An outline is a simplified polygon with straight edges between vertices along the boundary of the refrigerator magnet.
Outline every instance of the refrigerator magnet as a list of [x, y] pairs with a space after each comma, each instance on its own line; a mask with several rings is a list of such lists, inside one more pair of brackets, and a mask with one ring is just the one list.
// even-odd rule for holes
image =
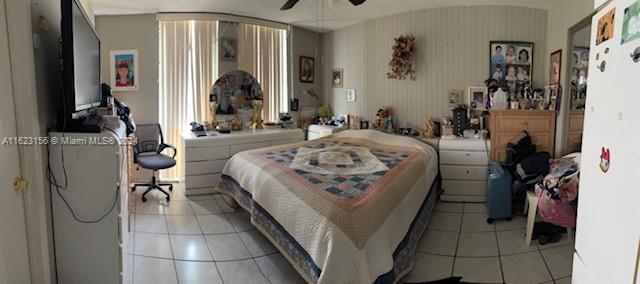
[[605, 14], [598, 20], [597, 29], [596, 42], [596, 46], [612, 38], [614, 33], [615, 8]]
[[625, 7], [623, 20], [622, 35], [621, 44], [624, 44], [634, 40], [640, 38], [640, 1], [636, 1], [635, 3], [626, 8]]
[[608, 148], [602, 147], [601, 149], [600, 162], [599, 166], [601, 171], [604, 173], [607, 173], [610, 167], [610, 149]]

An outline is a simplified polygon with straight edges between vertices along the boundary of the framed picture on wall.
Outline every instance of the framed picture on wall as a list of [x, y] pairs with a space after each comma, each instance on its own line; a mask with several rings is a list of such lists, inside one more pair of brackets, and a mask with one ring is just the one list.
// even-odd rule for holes
[[550, 58], [550, 62], [549, 79], [550, 85], [556, 85], [560, 84], [561, 76], [562, 51], [561, 49], [551, 53]]
[[307, 83], [312, 83], [314, 82], [315, 74], [315, 65], [314, 61], [315, 61], [313, 57], [300, 56], [299, 63], [300, 78], [300, 82]]
[[470, 110], [486, 110], [486, 105], [488, 101], [488, 91], [486, 87], [470, 87], [468, 88], [468, 92], [469, 106]]
[[529, 85], [531, 81], [531, 75], [533, 71], [533, 60], [534, 44], [531, 42], [509, 41], [490, 41], [490, 78], [498, 81], [504, 90], [508, 92], [512, 91], [519, 92], [525, 85]]
[[344, 72], [342, 68], [334, 68], [332, 72], [332, 87], [335, 88], [343, 88], [343, 72]]
[[236, 39], [226, 38], [221, 38], [220, 41], [220, 60], [223, 61], [236, 61], [237, 59], [237, 41]]
[[138, 61], [138, 50], [112, 50], [110, 53], [110, 82], [113, 91], [135, 91], [139, 90]]

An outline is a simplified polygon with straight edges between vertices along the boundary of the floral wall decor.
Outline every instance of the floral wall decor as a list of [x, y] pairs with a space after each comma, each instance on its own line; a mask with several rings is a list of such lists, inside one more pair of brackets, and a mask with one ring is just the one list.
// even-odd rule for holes
[[415, 37], [412, 35], [404, 35], [394, 39], [393, 51], [392, 58], [389, 64], [391, 70], [387, 74], [387, 78], [393, 79], [404, 80], [408, 78], [415, 81], [415, 70], [413, 64], [413, 57], [415, 49]]

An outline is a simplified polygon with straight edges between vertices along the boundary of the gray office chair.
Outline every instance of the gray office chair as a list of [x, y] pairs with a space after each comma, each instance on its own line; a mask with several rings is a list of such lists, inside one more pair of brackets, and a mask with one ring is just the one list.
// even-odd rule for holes
[[[166, 200], [170, 201], [170, 194], [163, 189], [162, 186], [168, 186], [169, 191], [173, 191], [173, 185], [169, 183], [158, 183], [156, 179], [156, 174], [159, 170], [171, 168], [176, 165], [175, 157], [177, 152], [176, 148], [170, 145], [164, 143], [161, 128], [159, 124], [140, 124], [136, 126], [135, 135], [137, 139], [137, 143], [134, 148], [134, 161], [143, 168], [152, 170], [153, 174], [151, 182], [146, 184], [134, 184], [131, 191], [135, 191], [137, 186], [145, 186], [149, 188], [143, 193], [142, 198], [143, 203], [147, 201], [146, 196], [149, 192], [155, 189], [160, 191], [166, 195]], [[167, 148], [173, 149], [173, 156], [164, 155], [161, 152]]]

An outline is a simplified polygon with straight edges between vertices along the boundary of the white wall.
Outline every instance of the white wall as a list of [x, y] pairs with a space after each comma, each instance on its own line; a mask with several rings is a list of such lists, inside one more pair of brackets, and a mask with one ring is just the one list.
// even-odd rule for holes
[[[124, 49], [137, 49], [139, 54], [140, 82], [140, 91], [135, 91], [118, 93], [114, 95], [132, 108], [136, 123], [158, 123], [158, 28], [155, 14], [147, 14], [143, 15], [113, 16], [96, 16], [96, 28], [101, 40], [101, 61], [109, 63], [109, 50]], [[305, 89], [312, 89], [321, 94], [322, 73], [320, 56], [320, 35], [314, 32], [298, 28], [293, 28], [291, 39], [293, 69], [291, 73], [293, 84], [292, 94], [299, 96]], [[302, 55], [316, 57], [316, 81], [312, 84], [299, 82], [298, 58]], [[237, 25], [230, 25], [227, 29], [223, 22], [218, 27], [221, 37], [237, 38]], [[220, 61], [219, 74], [237, 69], [237, 62], [228, 62]], [[103, 81], [108, 80], [110, 66], [103, 64], [101, 70], [103, 74]], [[308, 99], [300, 101], [300, 106], [309, 106], [319, 103]]]
[[[423, 122], [430, 117], [451, 116], [451, 111], [446, 101], [448, 89], [466, 90], [470, 86], [483, 86], [483, 81], [489, 77], [489, 41], [494, 40], [528, 41], [534, 43], [533, 85], [537, 87], [545, 83], [545, 61], [547, 52], [547, 14], [545, 10], [503, 6], [480, 6], [476, 7], [458, 7], [430, 9], [399, 14], [368, 21], [325, 34], [325, 60], [324, 77], [329, 79], [332, 68], [344, 68], [344, 88], [356, 88], [357, 96], [356, 102], [346, 103], [342, 89], [332, 89], [329, 80], [325, 80], [324, 85], [327, 101], [336, 113], [349, 113], [372, 120], [379, 106], [391, 106], [401, 126], [423, 127]], [[402, 34], [412, 34], [416, 36], [416, 81], [386, 79], [393, 38]]]
[[[308, 107], [319, 106], [322, 102], [323, 67], [322, 56], [322, 40], [321, 35], [315, 32], [293, 26], [291, 37], [292, 52], [291, 61], [292, 68], [291, 72], [292, 88], [291, 93], [293, 97], [298, 98], [300, 111], [304, 107]], [[316, 76], [313, 83], [304, 83], [299, 80], [300, 75], [299, 60], [300, 56], [315, 57], [315, 72]], [[303, 93], [308, 90], [313, 90], [320, 96], [320, 100], [312, 98], [308, 96], [303, 96]], [[291, 112], [295, 121], [297, 121], [299, 112]]]
[[[570, 89], [564, 82], [566, 82], [566, 67], [568, 63], [567, 49], [568, 45], [568, 30], [590, 14], [593, 10], [593, 0], [559, 0], [548, 10], [547, 25], [547, 53], [545, 56], [545, 70], [549, 70], [549, 61], [550, 53], [559, 49], [563, 49], [561, 76], [561, 81], [563, 85], [563, 99], [560, 113], [557, 118], [556, 135], [556, 155], [560, 154], [566, 143], [566, 133], [568, 125], [568, 120], [567, 118]], [[548, 84], [549, 79], [547, 74], [544, 79], [545, 84]]]
[[96, 28], [101, 41], [101, 66], [102, 80], [109, 84], [110, 68], [110, 60], [109, 55], [111, 50], [138, 49], [139, 63], [138, 69], [139, 75], [139, 91], [114, 92], [114, 96], [130, 107], [135, 121], [139, 124], [146, 123], [158, 123], [159, 119], [158, 79], [159, 37], [158, 25], [155, 14], [144, 14], [140, 15], [112, 16], [96, 16]]

